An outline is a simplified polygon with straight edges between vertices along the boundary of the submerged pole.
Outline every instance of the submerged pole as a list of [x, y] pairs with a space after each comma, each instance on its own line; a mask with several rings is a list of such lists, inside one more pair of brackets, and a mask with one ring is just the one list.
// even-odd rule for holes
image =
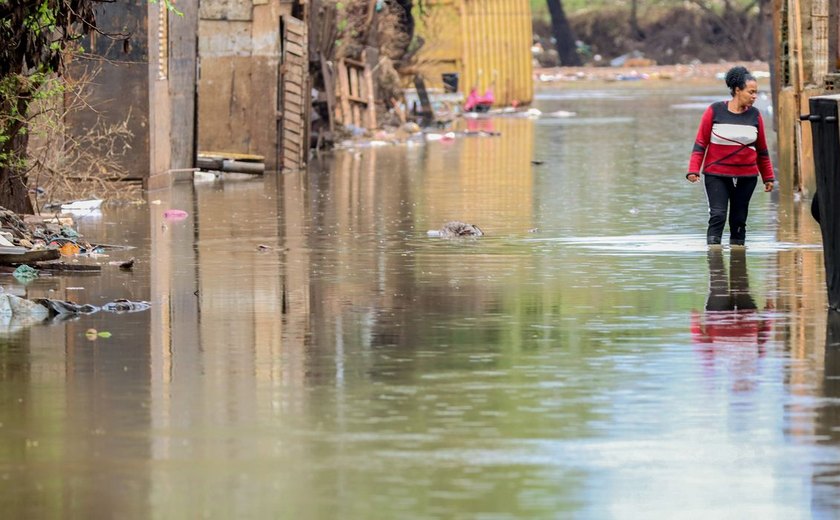
[[810, 114], [801, 116], [802, 121], [811, 122], [813, 141], [813, 151], [817, 189], [816, 193], [817, 205], [815, 214], [820, 222], [823, 244], [829, 307], [835, 310], [840, 310], [840, 130], [838, 130], [838, 105], [840, 105], [840, 95], [816, 96], [810, 99]]

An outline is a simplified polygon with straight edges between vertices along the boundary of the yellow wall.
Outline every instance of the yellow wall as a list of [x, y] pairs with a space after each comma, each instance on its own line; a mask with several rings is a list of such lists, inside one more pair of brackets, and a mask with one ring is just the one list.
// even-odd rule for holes
[[424, 74], [428, 86], [443, 88], [441, 74], [447, 72], [459, 72], [459, 91], [466, 94], [474, 85], [481, 93], [493, 83], [497, 105], [510, 105], [514, 102], [528, 103], [532, 100], [533, 90], [531, 45], [532, 37], [530, 3], [526, 0], [433, 0], [425, 4], [427, 10], [425, 14], [415, 13], [417, 24], [416, 34], [426, 41], [419, 55], [419, 70]]

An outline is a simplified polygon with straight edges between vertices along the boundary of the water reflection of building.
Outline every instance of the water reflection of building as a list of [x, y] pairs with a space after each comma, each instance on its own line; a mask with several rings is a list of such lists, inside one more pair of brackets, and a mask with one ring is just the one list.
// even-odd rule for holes
[[417, 223], [436, 228], [449, 220], [461, 220], [477, 224], [486, 232], [498, 234], [511, 231], [522, 233], [533, 226], [534, 206], [534, 180], [531, 161], [533, 157], [534, 123], [527, 119], [495, 119], [492, 130], [502, 133], [505, 137], [468, 137], [458, 141], [430, 146], [426, 153], [421, 186], [417, 186], [423, 196], [418, 202]]
[[[825, 326], [824, 317], [827, 304], [822, 250], [806, 246], [821, 243], [820, 230], [810, 214], [808, 206], [782, 197], [779, 201], [777, 239], [781, 242], [793, 243], [801, 246], [781, 250], [776, 253], [776, 280], [774, 289], [778, 315], [786, 317], [775, 325], [774, 339], [779, 342], [793, 361], [786, 373], [788, 387], [794, 396], [807, 399], [813, 396], [813, 376], [822, 370], [822, 339]], [[791, 405], [790, 415], [789, 434], [796, 437], [810, 438], [814, 432], [814, 424], [807, 406], [803, 407], [798, 401]]]
[[[254, 428], [260, 417], [269, 421], [281, 412], [280, 399], [291, 404], [299, 393], [293, 389], [305, 372], [301, 345], [307, 332], [308, 300], [308, 267], [303, 208], [305, 201], [299, 175], [277, 176], [277, 182], [289, 185], [278, 190], [272, 179], [226, 183], [192, 190], [190, 185], [177, 186], [173, 190], [154, 194], [162, 199], [161, 207], [185, 208], [191, 215], [186, 221], [170, 222], [162, 218], [163, 210], [152, 213], [152, 255], [155, 259], [152, 276], [153, 311], [151, 332], [151, 427], [156, 431], [205, 431], [221, 424], [225, 429]], [[165, 461], [184, 457], [236, 459], [242, 446], [227, 442], [228, 435], [191, 438], [182, 444], [174, 443], [175, 434], [155, 435], [152, 441], [152, 459]], [[172, 473], [163, 471], [155, 477], [153, 495], [185, 497], [180, 505], [197, 512], [213, 501], [214, 484], [198, 473], [191, 476], [189, 484], [170, 479]]]
[[[840, 447], [840, 313], [828, 311], [826, 321], [826, 332], [823, 376], [822, 381], [822, 395], [824, 399], [819, 409], [815, 434], [821, 446]], [[817, 460], [814, 464], [812, 480], [812, 510], [815, 518], [835, 518], [840, 502], [840, 465], [837, 461]]]

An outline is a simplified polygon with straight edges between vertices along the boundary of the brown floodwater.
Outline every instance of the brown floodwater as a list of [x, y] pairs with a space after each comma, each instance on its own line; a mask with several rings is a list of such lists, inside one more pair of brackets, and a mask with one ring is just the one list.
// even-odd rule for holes
[[[756, 191], [751, 209], [746, 250], [705, 250], [706, 203], [702, 190], [683, 178], [698, 119], [708, 102], [726, 97], [725, 90], [646, 89], [641, 81], [638, 88], [587, 90], [585, 86], [541, 90], [534, 105], [544, 117], [470, 120], [469, 127], [502, 133], [498, 136], [445, 139], [416, 145], [351, 149], [315, 159], [308, 172], [183, 184], [148, 195], [148, 204], [112, 207], [77, 217], [77, 227], [89, 241], [134, 247], [91, 260], [105, 264], [101, 274], [42, 277], [25, 285], [9, 275], [0, 279], [6, 291], [29, 297], [55, 297], [99, 305], [117, 298], [150, 301], [152, 310], [128, 314], [98, 313], [70, 320], [33, 323], [8, 317], [0, 325], [0, 510], [5, 518], [833, 518], [840, 501], [840, 329], [827, 311], [820, 233], [804, 206]], [[443, 240], [426, 235], [451, 219], [478, 224], [487, 235], [478, 239]], [[133, 256], [138, 263], [131, 273], [106, 264]], [[185, 220], [165, 220], [167, 208], [189, 212]], [[575, 117], [549, 117], [557, 110], [574, 111]], [[87, 339], [90, 328], [112, 336]]]

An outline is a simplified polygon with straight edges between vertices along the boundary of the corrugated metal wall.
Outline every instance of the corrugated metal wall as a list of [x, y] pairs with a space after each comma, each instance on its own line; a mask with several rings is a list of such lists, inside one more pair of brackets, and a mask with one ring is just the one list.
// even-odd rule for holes
[[533, 95], [532, 60], [531, 50], [532, 40], [532, 22], [529, 0], [437, 0], [426, 3], [427, 14], [416, 13], [418, 35], [426, 40], [420, 54], [419, 68], [424, 74], [430, 86], [443, 88], [441, 73], [454, 72], [459, 73], [459, 92], [467, 92], [473, 87], [477, 87], [481, 93], [493, 83], [497, 105], [509, 105], [514, 102], [529, 103]]

